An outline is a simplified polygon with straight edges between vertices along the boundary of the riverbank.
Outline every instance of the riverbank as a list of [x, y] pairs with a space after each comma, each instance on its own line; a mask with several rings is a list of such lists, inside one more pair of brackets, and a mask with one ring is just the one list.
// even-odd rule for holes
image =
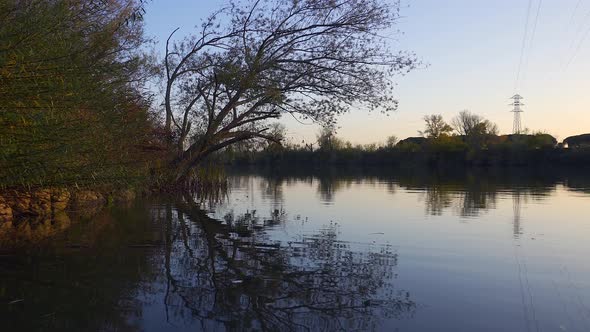
[[98, 207], [103, 206], [110, 202], [126, 202], [134, 199], [136, 194], [133, 190], [128, 189], [109, 192], [103, 192], [88, 190], [70, 190], [62, 188], [48, 188], [50, 189], [16, 190], [9, 190], [0, 192], [0, 219], [6, 221], [27, 217], [34, 218], [43, 218], [52, 217], [67, 210], [79, 210], [91, 207]]
[[282, 167], [291, 165], [320, 167], [328, 165], [337, 166], [347, 165], [352, 166], [394, 166], [417, 167], [431, 166], [464, 167], [556, 167], [564, 166], [583, 168], [590, 166], [590, 148], [569, 149], [549, 147], [532, 149], [497, 146], [484, 149], [464, 149], [410, 146], [402, 147], [366, 149], [354, 147], [330, 150], [280, 149], [270, 149], [252, 152], [232, 153], [220, 158], [229, 164], [237, 166], [258, 165], [271, 165], [277, 167]]

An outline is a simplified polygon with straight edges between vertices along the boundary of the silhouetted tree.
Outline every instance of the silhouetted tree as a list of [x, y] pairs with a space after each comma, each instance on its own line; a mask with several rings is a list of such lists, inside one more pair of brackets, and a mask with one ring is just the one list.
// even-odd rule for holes
[[459, 134], [464, 136], [467, 143], [474, 148], [480, 148], [486, 146], [489, 137], [498, 134], [498, 129], [497, 125], [486, 119], [467, 110], [459, 112], [461, 113], [453, 119], [452, 124], [453, 127]]
[[[403, 73], [415, 67], [416, 62], [411, 56], [393, 51], [378, 32], [393, 26], [399, 18], [398, 4], [377, 0], [317, 0], [283, 1], [260, 0], [235, 2], [210, 16], [203, 24], [200, 32], [177, 43], [171, 42], [172, 34], [166, 43], [165, 70], [165, 103], [166, 125], [177, 156], [173, 164], [173, 181], [182, 182], [188, 175], [190, 169], [210, 154], [237, 142], [259, 138], [275, 140], [268, 132], [265, 120], [278, 118], [282, 114], [291, 114], [328, 124], [333, 123], [336, 116], [353, 108], [379, 109], [385, 112], [395, 109], [398, 104], [391, 94], [394, 85], [391, 80], [397, 74]], [[196, 139], [185, 147], [189, 136]]]
[[316, 137], [317, 139], [317, 143], [320, 149], [326, 151], [331, 151], [339, 149], [344, 146], [344, 142], [336, 136], [336, 133], [334, 128], [330, 126], [322, 127]]
[[442, 136], [446, 136], [450, 134], [454, 129], [444, 121], [442, 115], [438, 115], [432, 114], [434, 115], [428, 115], [424, 116], [425, 126], [425, 131], [419, 131], [420, 134], [426, 137], [436, 139]]
[[388, 148], [393, 148], [397, 144], [399, 140], [397, 136], [393, 135], [390, 135], [386, 140], [385, 146]]
[[490, 134], [497, 135], [498, 131], [497, 125], [482, 117], [478, 115], [474, 114], [467, 110], [459, 112], [459, 115], [452, 120], [452, 125], [455, 130], [461, 135], [467, 136], [474, 135]]

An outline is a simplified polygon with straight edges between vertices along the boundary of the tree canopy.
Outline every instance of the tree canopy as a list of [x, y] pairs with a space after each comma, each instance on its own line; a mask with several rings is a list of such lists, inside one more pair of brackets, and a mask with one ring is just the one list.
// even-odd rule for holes
[[478, 135], [487, 135], [485, 134], [498, 135], [498, 129], [497, 125], [479, 115], [471, 113], [469, 110], [463, 110], [453, 119], [452, 124], [454, 129], [461, 135], [469, 136]]
[[177, 181], [187, 175], [188, 171], [208, 154], [240, 141], [256, 138], [275, 139], [267, 133], [266, 120], [277, 118], [284, 114], [315, 120], [325, 125], [333, 124], [337, 116], [352, 109], [390, 111], [398, 107], [393, 95], [394, 77], [415, 68], [417, 62], [411, 54], [395, 51], [386, 35], [399, 19], [399, 4], [376, 0], [317, 0], [283, 1], [258, 0], [235, 2], [210, 16], [203, 24], [199, 32], [178, 42], [172, 40], [175, 30], [166, 43], [165, 68], [165, 101], [166, 127], [178, 155], [176, 162]]
[[442, 115], [432, 114], [434, 115], [428, 115], [424, 116], [425, 126], [425, 131], [419, 131], [420, 134], [427, 137], [436, 139], [442, 136], [446, 136], [450, 134], [454, 129], [444, 121]]

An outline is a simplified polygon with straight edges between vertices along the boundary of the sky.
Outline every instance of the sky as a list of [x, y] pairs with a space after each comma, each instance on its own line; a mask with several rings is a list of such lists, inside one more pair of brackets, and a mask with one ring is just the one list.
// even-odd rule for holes
[[[521, 116], [523, 128], [549, 133], [560, 141], [569, 136], [590, 132], [590, 93], [588, 81], [590, 77], [590, 0], [401, 0], [401, 17], [395, 29], [386, 33], [394, 49], [414, 52], [421, 61], [428, 65], [395, 79], [398, 85], [394, 96], [399, 100], [398, 110], [388, 115], [357, 110], [339, 117], [337, 136], [356, 144], [381, 143], [391, 134], [401, 138], [416, 136], [424, 126], [423, 116], [430, 114], [441, 114], [448, 123], [461, 111], [467, 109], [497, 123], [502, 134], [511, 133], [513, 117], [510, 97], [517, 92], [524, 97], [524, 112]], [[157, 41], [156, 50], [162, 56], [164, 52], [164, 43], [170, 32], [179, 26], [178, 37], [190, 34], [204, 17], [224, 4], [225, 0], [151, 0], [146, 9], [146, 32]], [[281, 121], [287, 125], [288, 134], [294, 142], [313, 141], [319, 129], [315, 124], [301, 124], [285, 116]]]

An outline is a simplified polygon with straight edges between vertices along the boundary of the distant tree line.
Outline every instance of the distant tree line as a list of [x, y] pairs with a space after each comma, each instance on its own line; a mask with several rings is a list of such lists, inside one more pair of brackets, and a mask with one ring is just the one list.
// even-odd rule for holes
[[388, 137], [385, 142], [361, 145], [354, 145], [339, 138], [333, 128], [327, 127], [320, 129], [315, 142], [298, 144], [289, 143], [282, 146], [269, 146], [263, 145], [229, 149], [219, 157], [227, 162], [235, 164], [290, 164], [313, 165], [335, 164], [370, 165], [477, 165], [485, 166], [500, 165], [506, 166], [523, 165], [590, 165], [590, 149], [585, 149], [590, 139], [586, 139], [586, 134], [565, 139], [564, 143], [569, 143], [571, 149], [564, 149], [553, 136], [542, 132], [503, 135], [499, 135], [497, 125], [478, 115], [466, 110], [461, 112], [448, 125], [440, 114], [424, 116], [425, 128], [419, 132], [421, 136], [399, 140], [395, 135]]

